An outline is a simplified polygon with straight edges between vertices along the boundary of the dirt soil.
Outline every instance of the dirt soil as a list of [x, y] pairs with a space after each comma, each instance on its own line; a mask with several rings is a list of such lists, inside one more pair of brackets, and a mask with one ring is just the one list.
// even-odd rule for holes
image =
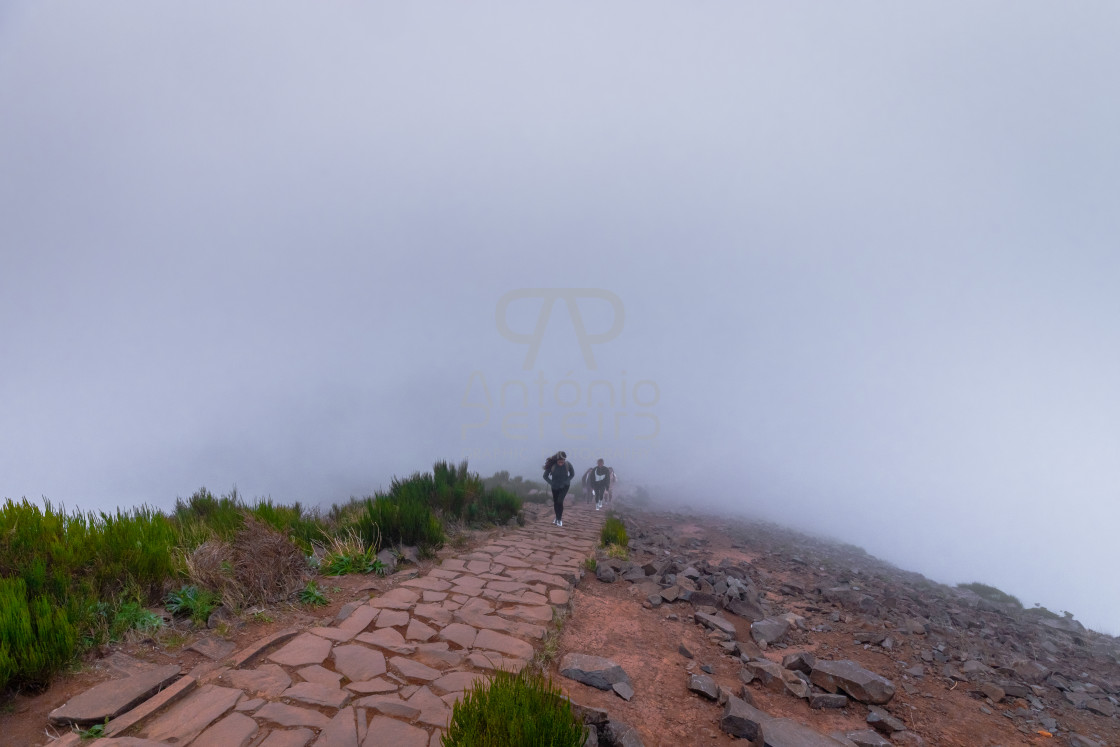
[[[707, 636], [708, 630], [693, 622], [691, 605], [679, 602], [651, 608], [636, 583], [602, 583], [588, 572], [573, 594], [573, 615], [564, 622], [552, 671], [553, 678], [575, 702], [607, 710], [613, 718], [635, 727], [647, 747], [673, 747], [686, 744], [732, 745], [745, 743], [720, 731], [718, 722], [724, 708], [687, 690], [688, 673], [701, 673], [700, 665], [710, 665], [715, 681], [737, 695], [742, 688], [740, 660], [724, 652]], [[907, 688], [899, 687], [888, 709], [922, 740], [914, 743], [960, 747], [1069, 744], [1066, 739], [1024, 733], [1002, 714], [1026, 703], [984, 704], [959, 683], [933, 675], [907, 679]], [[749, 563], [773, 609], [800, 614], [811, 624], [828, 620], [832, 609], [820, 609], [810, 602], [777, 593], [786, 582], [812, 589], [812, 579], [798, 571], [804, 565], [791, 561], [788, 547], [774, 547], [765, 537], [752, 534], [747, 524], [731, 529], [726, 519], [696, 519], [682, 525], [678, 516], [663, 521], [675, 525], [674, 549], [695, 548], [715, 566], [722, 558]], [[784, 655], [806, 650], [826, 659], [850, 659], [899, 683], [911, 652], [898, 650], [888, 653], [853, 641], [858, 629], [832, 621], [832, 632], [794, 632], [785, 645], [764, 652], [765, 657], [780, 664]], [[792, 718], [822, 733], [867, 729], [868, 707], [853, 701], [843, 710], [811, 710], [806, 700], [765, 690], [757, 682], [746, 686], [756, 707], [774, 716]], [[614, 659], [628, 674], [636, 694], [629, 703], [610, 691], [601, 691], [558, 675], [559, 663], [569, 651]], [[1059, 715], [1067, 729], [1120, 745], [1120, 727], [1115, 719], [1104, 719], [1070, 708]], [[727, 614], [737, 627], [739, 641], [750, 641], [749, 621]], [[630, 559], [641, 565], [655, 556], [633, 551]], [[677, 651], [681, 643], [696, 656], [692, 661]]]

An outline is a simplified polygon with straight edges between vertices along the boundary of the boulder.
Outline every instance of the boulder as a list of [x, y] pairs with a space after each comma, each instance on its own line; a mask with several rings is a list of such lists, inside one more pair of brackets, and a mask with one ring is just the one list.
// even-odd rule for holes
[[792, 719], [781, 718], [768, 721], [762, 725], [761, 735], [763, 744], [767, 747], [840, 747], [843, 743], [829, 736], [820, 733]]
[[864, 668], [849, 659], [836, 661], [818, 661], [811, 672], [811, 682], [827, 692], [834, 693], [841, 689], [855, 700], [872, 704], [885, 704], [893, 697], [895, 690], [894, 684], [889, 680]]
[[887, 712], [883, 709], [876, 706], [870, 706], [868, 715], [866, 719], [867, 723], [872, 726], [875, 730], [889, 736], [898, 732], [906, 731], [906, 727], [901, 721]]
[[630, 684], [630, 679], [621, 666], [606, 658], [576, 653], [569, 653], [562, 658], [560, 665], [560, 671], [561, 675], [601, 690], [612, 690], [614, 684], [622, 682]]
[[844, 736], [859, 747], [892, 747], [891, 741], [872, 730], [867, 729], [853, 732], [849, 732]]
[[788, 621], [784, 618], [780, 617], [771, 617], [756, 621], [751, 624], [751, 637], [760, 645], [767, 645], [779, 641], [785, 636], [788, 631], [790, 626]]
[[797, 653], [789, 654], [783, 657], [782, 664], [783, 668], [802, 672], [806, 674], [810, 674], [817, 658], [812, 653], [806, 652], [799, 652]]
[[756, 602], [749, 599], [731, 599], [725, 603], [725, 610], [740, 617], [753, 621], [760, 620], [767, 616], [761, 606]]
[[617, 573], [613, 568], [606, 564], [601, 563], [597, 565], [595, 573], [598, 580], [605, 583], [614, 583], [617, 579]]
[[707, 675], [696, 675], [694, 674], [689, 676], [687, 689], [714, 701], [718, 699], [719, 695], [719, 689], [713, 678]]
[[734, 697], [729, 697], [719, 724], [722, 731], [734, 737], [743, 738], [755, 742], [761, 738], [762, 724], [772, 719], [770, 716], [742, 700]]
[[847, 707], [848, 703], [848, 697], [842, 693], [812, 693], [809, 699], [810, 708], [815, 709], [838, 709]]
[[699, 612], [694, 615], [696, 621], [711, 629], [718, 630], [734, 638], [736, 635], [736, 630], [734, 624], [720, 615], [710, 614]]

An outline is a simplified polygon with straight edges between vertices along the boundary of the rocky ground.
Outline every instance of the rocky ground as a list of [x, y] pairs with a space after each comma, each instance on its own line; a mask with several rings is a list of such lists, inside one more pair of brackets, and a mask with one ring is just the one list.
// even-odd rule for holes
[[973, 593], [937, 584], [874, 559], [857, 548], [814, 539], [772, 525], [619, 508], [630, 532], [630, 554], [626, 561], [599, 555], [596, 575], [587, 575], [575, 591], [573, 616], [565, 623], [553, 671], [572, 700], [597, 708], [634, 729], [628, 735], [612, 734], [610, 723], [599, 717], [604, 743], [659, 745], [756, 743], [777, 747], [789, 745], [1120, 745], [1120, 723], [1116, 715], [1120, 685], [1120, 641], [1088, 630], [1071, 618], [1048, 618], [982, 599]]

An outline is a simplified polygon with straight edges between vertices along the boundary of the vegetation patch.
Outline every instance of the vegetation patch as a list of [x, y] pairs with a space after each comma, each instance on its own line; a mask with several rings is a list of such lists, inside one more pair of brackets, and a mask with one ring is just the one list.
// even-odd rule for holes
[[1006, 593], [995, 587], [978, 582], [966, 583], [958, 584], [957, 588], [969, 590], [975, 593], [983, 599], [996, 603], [1012, 605], [1017, 608], [1022, 609], [1022, 605], [1019, 599], [1012, 595]]
[[352, 530], [345, 535], [334, 539], [319, 566], [320, 574], [327, 576], [336, 576], [374, 573], [385, 576], [386, 569], [383, 563], [377, 559], [372, 546], [367, 546], [356, 531]]
[[537, 747], [544, 744], [559, 747], [582, 747], [587, 737], [587, 729], [572, 713], [570, 706], [550, 679], [529, 667], [516, 674], [499, 671], [486, 683], [480, 682], [466, 692], [463, 698], [455, 704], [449, 727], [441, 739], [442, 747]]
[[316, 581], [310, 580], [303, 589], [299, 591], [298, 596], [300, 603], [307, 605], [318, 606], [323, 606], [328, 605], [329, 601], [318, 585]]
[[210, 615], [220, 605], [220, 597], [213, 591], [193, 585], [186, 585], [177, 590], [171, 592], [166, 596], [164, 601], [166, 609], [174, 615], [185, 616], [200, 625], [205, 625]]
[[602, 547], [609, 547], [612, 545], [617, 545], [623, 547], [627, 547], [628, 543], [628, 537], [624, 523], [616, 516], [613, 514], [609, 514], [601, 530], [600, 538]]

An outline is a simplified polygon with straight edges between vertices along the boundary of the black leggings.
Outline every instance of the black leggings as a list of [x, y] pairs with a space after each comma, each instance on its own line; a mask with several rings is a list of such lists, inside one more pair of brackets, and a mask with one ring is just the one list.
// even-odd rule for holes
[[562, 516], [564, 503], [564, 499], [570, 486], [565, 486], [561, 488], [553, 488], [552, 490], [554, 505], [555, 517], [557, 521], [562, 520]]

